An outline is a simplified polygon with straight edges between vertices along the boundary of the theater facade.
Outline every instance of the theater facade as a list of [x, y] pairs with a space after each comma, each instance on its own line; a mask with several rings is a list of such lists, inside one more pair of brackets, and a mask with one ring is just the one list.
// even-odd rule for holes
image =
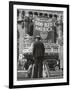
[[[48, 65], [50, 69], [50, 71], [55, 71], [61, 69], [63, 69], [63, 11], [56, 11], [46, 10], [48, 11], [44, 10], [45, 11], [41, 10], [36, 10], [32, 9], [32, 10], [27, 9], [25, 10], [21, 9], [17, 9], [17, 55], [18, 63], [20, 63], [18, 62], [22, 62], [23, 63], [26, 59], [27, 63], [28, 61], [33, 59], [32, 52], [33, 48], [33, 44], [35, 40], [35, 38], [38, 34], [41, 38], [41, 40], [44, 44], [45, 48], [45, 54], [44, 63], [48, 63]], [[22, 66], [25, 64], [21, 64], [21, 66], [18, 64], [18, 68], [18, 70], [22, 70], [23, 69]]]

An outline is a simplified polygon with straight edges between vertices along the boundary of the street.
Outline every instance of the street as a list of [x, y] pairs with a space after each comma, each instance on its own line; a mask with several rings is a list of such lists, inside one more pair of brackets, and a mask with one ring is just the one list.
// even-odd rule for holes
[[[63, 74], [62, 70], [58, 70], [60, 71], [49, 71], [49, 77], [47, 76], [43, 78], [50, 79], [56, 79], [63, 78]], [[25, 71], [21, 70], [23, 71], [18, 71], [17, 73], [18, 77], [17, 75], [17, 80], [28, 80], [29, 79], [29, 80], [34, 78], [29, 78], [28, 77], [28, 73], [29, 72]]]

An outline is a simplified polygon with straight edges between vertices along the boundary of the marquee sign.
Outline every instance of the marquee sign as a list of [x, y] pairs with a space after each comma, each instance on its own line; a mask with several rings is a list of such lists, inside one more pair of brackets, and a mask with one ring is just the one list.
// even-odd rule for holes
[[44, 18], [41, 19], [39, 18], [35, 20], [34, 23], [35, 27], [34, 25], [35, 30], [44, 31], [49, 31], [47, 32], [52, 31], [52, 26], [54, 25], [54, 21], [53, 23], [52, 19], [44, 19], [46, 18], [42, 19]]

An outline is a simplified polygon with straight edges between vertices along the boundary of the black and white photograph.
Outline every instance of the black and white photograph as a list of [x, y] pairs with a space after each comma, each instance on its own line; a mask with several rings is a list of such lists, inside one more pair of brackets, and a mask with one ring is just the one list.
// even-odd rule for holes
[[45, 11], [33, 10], [29, 10], [17, 9], [17, 80], [31, 79], [48, 78], [46, 79], [59, 78], [63, 78], [63, 12], [61, 11], [51, 11], [49, 10]]
[[43, 4], [44, 5], [38, 4], [39, 5], [35, 4], [31, 5], [31, 4], [28, 5], [23, 3], [22, 5], [17, 5], [19, 4], [18, 2], [16, 6], [16, 4], [13, 4], [13, 81], [14, 85], [26, 85], [43, 84], [47, 84], [48, 87], [48, 84], [57, 83], [67, 83], [67, 72], [68, 68], [67, 67], [68, 63], [67, 56], [67, 31], [68, 33], [67, 27], [68, 29], [67, 22], [67, 7], [69, 6], [60, 7], [59, 4], [56, 8], [54, 5], [47, 4], [47, 6]]

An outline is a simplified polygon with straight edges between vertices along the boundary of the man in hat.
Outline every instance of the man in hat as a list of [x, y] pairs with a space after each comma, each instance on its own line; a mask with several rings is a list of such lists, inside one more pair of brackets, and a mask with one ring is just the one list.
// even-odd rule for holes
[[33, 45], [33, 50], [34, 64], [35, 64], [34, 67], [34, 71], [33, 78], [42, 78], [43, 64], [44, 53], [45, 51], [44, 45], [40, 40], [40, 36], [36, 36], [35, 41]]

